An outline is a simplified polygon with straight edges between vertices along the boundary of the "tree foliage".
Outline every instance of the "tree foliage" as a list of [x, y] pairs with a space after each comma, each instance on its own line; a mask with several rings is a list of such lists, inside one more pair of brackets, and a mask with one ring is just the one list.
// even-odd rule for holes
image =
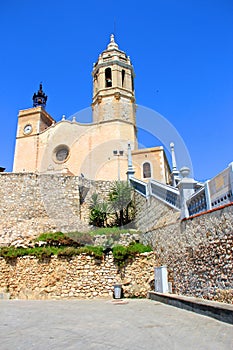
[[103, 227], [106, 225], [107, 221], [108, 203], [100, 200], [99, 197], [100, 196], [96, 193], [95, 192], [92, 196], [92, 199], [90, 207], [91, 211], [90, 212], [90, 223], [98, 227]]
[[113, 186], [110, 192], [106, 201], [100, 200], [99, 196], [96, 192], [92, 195], [92, 199], [90, 207], [90, 223], [98, 227], [115, 226], [121, 227], [126, 224], [127, 224], [133, 219], [134, 213], [134, 207], [132, 199], [132, 188], [127, 181], [116, 181]]
[[130, 222], [133, 218], [133, 211], [132, 192], [132, 188], [127, 181], [118, 181], [114, 183], [112, 190], [109, 194], [110, 205], [115, 215], [116, 219], [116, 224], [121, 227], [126, 224]]

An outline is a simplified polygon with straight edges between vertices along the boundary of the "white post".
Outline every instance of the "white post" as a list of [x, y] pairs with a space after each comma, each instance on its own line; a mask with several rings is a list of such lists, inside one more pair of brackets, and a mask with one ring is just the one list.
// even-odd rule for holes
[[232, 161], [229, 165], [230, 179], [230, 183], [231, 193], [232, 198], [233, 196], [233, 163]]
[[183, 178], [181, 180], [178, 185], [179, 191], [180, 191], [181, 211], [181, 219], [186, 218], [184, 217], [189, 217], [189, 213], [187, 205], [187, 201], [195, 191], [195, 186], [197, 182], [193, 179], [192, 178], [188, 178], [189, 172], [190, 174], [190, 169], [186, 167], [182, 167], [180, 170], [180, 173]]
[[172, 178], [172, 186], [176, 187], [176, 186], [180, 179], [179, 172], [177, 169], [176, 159], [175, 154], [174, 143], [172, 142], [171, 141], [170, 145], [172, 161], [172, 174], [171, 172]]
[[133, 175], [135, 174], [134, 168], [133, 170], [132, 160], [132, 156], [130, 143], [128, 143], [128, 168], [126, 173], [127, 175], [127, 179], [129, 183], [130, 178], [134, 176]]
[[210, 195], [209, 186], [209, 181], [208, 179], [205, 183], [205, 196], [206, 200], [207, 210], [210, 210], [212, 207]]

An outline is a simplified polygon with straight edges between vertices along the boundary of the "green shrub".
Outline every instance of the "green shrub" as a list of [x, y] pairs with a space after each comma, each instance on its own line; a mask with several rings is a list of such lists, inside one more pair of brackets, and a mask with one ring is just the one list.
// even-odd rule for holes
[[69, 233], [56, 232], [54, 233], [43, 233], [34, 241], [37, 242], [41, 241], [46, 242], [47, 245], [52, 246], [65, 246], [78, 247], [82, 246], [86, 244], [93, 244], [93, 240], [90, 234], [88, 233], [73, 232]]
[[79, 252], [77, 248], [73, 247], [66, 247], [62, 249], [60, 249], [58, 250], [57, 255], [59, 257], [71, 257], [76, 255], [80, 253]]
[[86, 253], [88, 255], [92, 256], [97, 259], [102, 259], [103, 255], [103, 247], [99, 246], [87, 246], [79, 248], [79, 252], [82, 253]]
[[40, 247], [32, 249], [31, 253], [28, 255], [33, 255], [39, 259], [41, 260], [42, 259], [49, 258], [54, 255], [57, 255], [58, 251], [58, 248], [47, 246], [45, 247]]
[[92, 236], [99, 235], [103, 235], [120, 234], [118, 235], [125, 233], [139, 233], [138, 231], [130, 229], [122, 229], [119, 227], [114, 226], [112, 227], [105, 227], [95, 229], [89, 232], [89, 234]]
[[18, 257], [27, 256], [35, 256], [39, 259], [48, 258], [52, 256], [57, 254], [57, 249], [54, 247], [45, 247], [25, 248], [17, 248], [12, 246], [10, 247], [4, 247], [0, 248], [0, 256], [5, 258], [8, 259], [13, 259]]
[[[59, 257], [71, 257], [80, 254], [84, 253], [88, 255], [92, 256], [96, 259], [102, 259], [103, 255], [104, 255], [102, 246], [94, 246], [89, 245], [82, 247], [78, 247], [58, 246], [60, 247], [53, 246], [49, 246], [29, 248], [17, 248], [12, 246], [8, 247], [0, 247], [0, 256], [6, 259], [12, 259], [28, 255], [29, 256], [34, 256], [40, 259], [50, 258], [51, 256], [56, 255]], [[128, 260], [134, 258], [138, 254], [152, 251], [152, 248], [139, 243], [132, 243], [128, 246], [124, 246], [118, 245], [114, 247], [112, 251], [115, 263], [121, 267], [125, 265]]]
[[51, 240], [58, 241], [65, 238], [65, 234], [61, 232], [53, 232], [55, 233], [49, 232], [51, 233], [43, 233], [39, 235], [40, 236], [35, 239], [36, 242], [40, 241], [49, 242]]
[[152, 251], [152, 249], [150, 246], [146, 246], [140, 243], [137, 243], [133, 242], [128, 246], [122, 246], [120, 245], [113, 247], [113, 254], [114, 260], [119, 267], [121, 267], [125, 265], [128, 260], [133, 258], [138, 254]]
[[71, 233], [66, 233], [67, 237], [68, 237], [78, 244], [78, 246], [91, 245], [94, 243], [91, 234], [87, 232], [69, 232]]
[[50, 258], [51, 256], [56, 255], [59, 257], [70, 257], [84, 253], [85, 253], [97, 259], [101, 259], [103, 256], [103, 248], [98, 246], [97, 247], [93, 246], [87, 246], [78, 248], [72, 247], [62, 247], [46, 246], [44, 247], [26, 248], [4, 247], [0, 248], [0, 256], [6, 259], [13, 259], [18, 257], [27, 256], [34, 256], [41, 260], [46, 258]]
[[149, 245], [145, 245], [140, 243], [136, 243], [132, 242], [133, 243], [130, 243], [128, 247], [127, 246], [128, 250], [128, 251], [130, 255], [134, 255], [152, 251], [152, 249]]
[[112, 250], [115, 263], [119, 266], [123, 266], [128, 258], [129, 258], [129, 256], [128, 252], [127, 247], [119, 245], [116, 246], [112, 248], [114, 249]]

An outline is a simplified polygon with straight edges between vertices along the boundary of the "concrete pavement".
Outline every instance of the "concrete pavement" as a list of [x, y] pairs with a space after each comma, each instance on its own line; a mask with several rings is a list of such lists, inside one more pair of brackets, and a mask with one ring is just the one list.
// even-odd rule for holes
[[16, 300], [0, 300], [0, 350], [7, 350], [47, 350], [74, 350], [98, 349], [137, 350], [141, 349], [150, 350], [154, 349], [167, 350], [185, 350], [189, 349], [208, 350], [221, 350], [233, 348], [233, 326], [208, 317], [146, 299], [146, 300], [129, 299], [119, 304], [111, 300], [52, 300], [48, 301]]

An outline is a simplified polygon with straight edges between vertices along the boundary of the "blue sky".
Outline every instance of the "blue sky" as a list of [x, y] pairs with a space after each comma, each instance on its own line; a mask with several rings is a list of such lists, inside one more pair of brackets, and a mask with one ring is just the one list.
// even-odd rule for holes
[[[152, 109], [160, 113], [177, 129], [184, 141], [191, 156], [195, 178], [200, 180], [210, 178], [225, 168], [232, 161], [233, 135], [233, 2], [229, 0], [158, 0], [141, 2], [117, 0], [87, 1], [68, 0], [64, 1], [42, 0], [38, 2], [29, 0], [0, 2], [0, 27], [1, 37], [0, 74], [1, 78], [0, 91], [0, 140], [1, 144], [0, 165], [11, 171], [12, 167], [18, 110], [32, 107], [32, 95], [37, 90], [41, 81], [48, 97], [47, 110], [57, 121], [64, 113], [67, 117], [82, 109], [90, 106], [92, 94], [92, 65], [108, 44], [110, 34], [114, 31], [119, 48], [123, 50], [131, 57], [136, 75], [135, 82], [136, 100], [138, 104]], [[143, 144], [151, 146], [151, 138], [143, 139]]]

